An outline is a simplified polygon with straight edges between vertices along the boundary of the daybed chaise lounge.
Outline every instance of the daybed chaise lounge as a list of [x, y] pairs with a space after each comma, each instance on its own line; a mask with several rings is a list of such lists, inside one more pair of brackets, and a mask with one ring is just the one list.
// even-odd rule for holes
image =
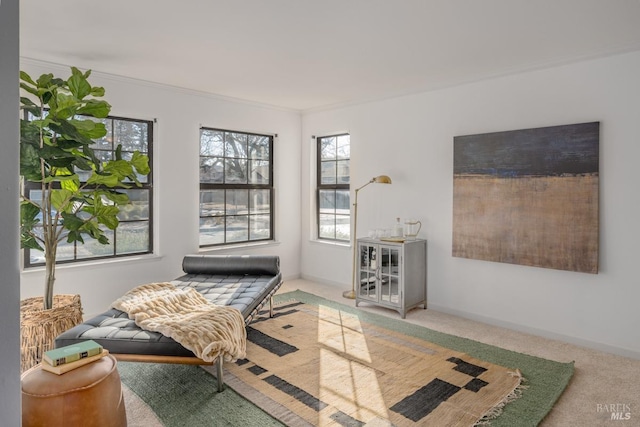
[[[183, 258], [183, 269], [186, 274], [170, 282], [178, 288], [194, 288], [209, 301], [216, 305], [235, 307], [240, 311], [245, 321], [245, 326], [250, 323], [265, 304], [269, 302], [269, 315], [272, 316], [273, 296], [282, 284], [282, 279], [279, 266], [279, 256], [245, 255], [214, 256], [210, 255], [188, 255]], [[91, 339], [99, 343], [119, 360], [126, 361], [168, 363], [213, 364], [196, 357], [193, 353], [174, 340], [159, 333], [141, 329], [125, 312], [113, 308], [59, 335], [55, 341], [56, 348]], [[216, 358], [218, 381], [218, 391], [223, 391], [223, 356]]]

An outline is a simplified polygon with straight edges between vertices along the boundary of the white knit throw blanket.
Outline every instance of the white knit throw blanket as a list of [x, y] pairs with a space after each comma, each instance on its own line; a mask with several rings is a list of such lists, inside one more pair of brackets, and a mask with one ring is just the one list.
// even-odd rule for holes
[[133, 319], [138, 326], [146, 330], [159, 332], [175, 340], [204, 361], [212, 362], [221, 354], [226, 361], [232, 361], [246, 357], [246, 333], [244, 320], [239, 310], [224, 306], [217, 306], [209, 302], [193, 288], [179, 289], [169, 283], [152, 283], [134, 288], [113, 303], [112, 307], [125, 312]]

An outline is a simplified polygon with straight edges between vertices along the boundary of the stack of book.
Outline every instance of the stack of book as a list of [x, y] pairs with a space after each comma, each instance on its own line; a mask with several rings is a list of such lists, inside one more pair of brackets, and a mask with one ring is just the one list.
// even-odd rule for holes
[[47, 351], [43, 355], [41, 366], [43, 370], [59, 375], [93, 362], [98, 360], [108, 354], [108, 350], [105, 349], [99, 344], [93, 340], [83, 341], [83, 342]]

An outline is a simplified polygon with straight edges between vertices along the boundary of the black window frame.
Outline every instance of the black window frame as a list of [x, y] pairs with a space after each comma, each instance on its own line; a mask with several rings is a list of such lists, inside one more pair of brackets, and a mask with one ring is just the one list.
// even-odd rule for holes
[[[274, 140], [277, 135], [246, 131], [242, 131], [202, 126], [200, 130], [199, 141], [199, 203], [198, 207], [199, 217], [199, 230], [198, 235], [200, 248], [210, 248], [250, 244], [275, 240], [275, 213], [276, 209], [275, 202], [274, 167]], [[219, 132], [223, 133], [222, 141], [225, 145], [227, 134], [237, 134], [246, 136], [248, 141], [250, 137], [268, 138], [268, 183], [250, 183], [247, 175], [247, 183], [234, 183], [226, 182], [226, 161], [235, 157], [226, 155], [202, 155], [202, 139], [203, 131]], [[268, 237], [252, 238], [251, 231], [251, 219], [264, 214], [263, 212], [251, 213], [250, 200], [250, 194], [252, 190], [268, 190], [269, 204]], [[213, 190], [224, 191], [224, 199], [223, 203], [224, 211], [223, 215], [203, 215], [203, 192]], [[223, 170], [221, 183], [203, 182], [202, 175], [202, 161], [208, 158], [222, 158]], [[223, 241], [215, 243], [203, 243], [202, 221], [213, 218], [223, 221]], [[228, 214], [227, 208], [229, 191], [236, 190], [247, 191], [247, 214]], [[229, 218], [247, 217], [247, 239], [230, 239], [230, 234], [228, 230]], [[251, 157], [247, 146], [246, 158], [248, 163], [252, 161], [265, 161], [265, 158]]]
[[[147, 151], [140, 153], [148, 155], [150, 172], [145, 178], [145, 182], [141, 181], [141, 187], [133, 186], [129, 190], [139, 191], [144, 190], [148, 191], [148, 217], [146, 220], [142, 219], [132, 219], [130, 220], [119, 218], [119, 226], [114, 230], [110, 240], [110, 244], [113, 248], [112, 254], [106, 255], [99, 255], [88, 257], [82, 257], [78, 258], [78, 246], [86, 245], [87, 239], [84, 244], [80, 242], [73, 242], [73, 259], [56, 259], [56, 265], [84, 263], [99, 260], [132, 257], [149, 254], [152, 254], [154, 249], [154, 219], [153, 162], [154, 125], [156, 120], [137, 119], [128, 117], [116, 116], [108, 116], [103, 119], [97, 120], [110, 120], [112, 124], [111, 128], [113, 133], [115, 121], [125, 121], [141, 123], [147, 125]], [[117, 228], [122, 224], [137, 222], [148, 222], [148, 244], [146, 250], [117, 253]], [[32, 249], [23, 248], [23, 265], [25, 269], [44, 266], [46, 261], [36, 262], [31, 262], [31, 253]], [[24, 180], [23, 184], [24, 188], [24, 194], [30, 194], [31, 191], [41, 191], [41, 183]], [[106, 151], [110, 151], [114, 154], [117, 145], [112, 142], [109, 150], [92, 146], [95, 152]], [[128, 151], [123, 149], [122, 154], [131, 153], [134, 151]], [[60, 188], [59, 184], [54, 184], [54, 188]], [[42, 252], [37, 250], [32, 250], [36, 252]], [[92, 117], [86, 117], [92, 119]]]
[[[340, 161], [348, 160], [350, 165], [350, 154], [348, 158], [339, 158], [336, 156], [335, 160], [322, 160], [322, 140], [332, 138], [336, 138], [348, 136], [350, 146], [350, 133], [340, 133], [321, 136], [316, 137], [316, 235], [318, 240], [322, 240], [347, 243], [351, 243], [351, 216], [350, 173], [349, 176], [349, 183], [338, 183], [338, 168], [337, 163]], [[349, 211], [348, 215], [342, 215], [334, 214], [334, 238], [322, 236], [321, 229], [321, 190], [336, 191], [346, 191], [348, 195], [349, 199], [348, 203]], [[336, 182], [332, 184], [322, 183], [322, 164], [326, 162], [336, 162]], [[349, 237], [344, 239], [337, 237], [337, 220], [338, 216], [348, 216], [349, 220]]]

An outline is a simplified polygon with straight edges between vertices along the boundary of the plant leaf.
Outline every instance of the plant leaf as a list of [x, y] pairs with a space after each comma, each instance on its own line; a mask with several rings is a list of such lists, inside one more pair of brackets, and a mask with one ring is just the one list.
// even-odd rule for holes
[[88, 119], [84, 120], [71, 119], [69, 122], [78, 128], [76, 129], [88, 138], [94, 139], [98, 139], [103, 137], [107, 134], [107, 130], [105, 124]]
[[119, 186], [121, 183], [117, 176], [110, 174], [105, 175], [94, 172], [90, 177], [87, 182], [90, 185], [103, 185], [111, 188]]
[[139, 151], [135, 151], [132, 156], [130, 163], [134, 166], [137, 172], [142, 175], [147, 175], [150, 173], [149, 160], [148, 156], [140, 153]]
[[70, 230], [67, 236], [67, 243], [79, 242], [83, 244], [84, 244], [84, 240], [81, 232], [75, 231], [71, 231]]
[[20, 204], [20, 217], [21, 225], [27, 225], [31, 228], [40, 222], [40, 219], [36, 217], [41, 213], [41, 208], [28, 201], [22, 201]]
[[81, 100], [91, 93], [91, 86], [88, 82], [85, 76], [78, 72], [78, 74], [72, 70], [73, 74], [67, 81], [68, 86], [70, 91], [77, 100]]
[[31, 78], [29, 74], [21, 70], [19, 76], [20, 74], [20, 79], [31, 84], [35, 86], [36, 84], [36, 82]]
[[133, 168], [129, 161], [123, 160], [113, 160], [106, 163], [104, 167], [104, 171], [112, 174], [117, 177], [119, 181], [123, 180], [133, 174]]
[[65, 228], [71, 231], [75, 231], [80, 229], [84, 225], [85, 221], [73, 213], [62, 212], [63, 224]]
[[107, 102], [103, 100], [96, 100], [92, 99], [86, 101], [86, 104], [78, 109], [76, 113], [91, 116], [98, 118], [103, 118], [107, 117], [111, 109], [111, 105]]
[[69, 212], [72, 206], [71, 201], [73, 196], [72, 192], [66, 189], [56, 189], [51, 191], [50, 195], [52, 206], [57, 210], [63, 212]]
[[29, 233], [31, 232], [21, 232], [20, 240], [21, 248], [26, 249], [26, 248], [35, 250], [39, 250], [44, 252], [44, 250], [37, 240], [36, 240], [34, 236]]
[[57, 107], [54, 113], [56, 118], [61, 118], [68, 119], [71, 117], [73, 117], [79, 105], [79, 103], [75, 97], [66, 94], [59, 91], [56, 96], [56, 103]]
[[101, 194], [106, 198], [111, 201], [116, 205], [120, 206], [121, 205], [128, 205], [130, 200], [129, 197], [126, 193], [121, 193], [114, 191], [106, 191]]
[[34, 95], [39, 98], [41, 97], [40, 93], [37, 88], [35, 88], [26, 84], [27, 83], [20, 83], [20, 88]]

